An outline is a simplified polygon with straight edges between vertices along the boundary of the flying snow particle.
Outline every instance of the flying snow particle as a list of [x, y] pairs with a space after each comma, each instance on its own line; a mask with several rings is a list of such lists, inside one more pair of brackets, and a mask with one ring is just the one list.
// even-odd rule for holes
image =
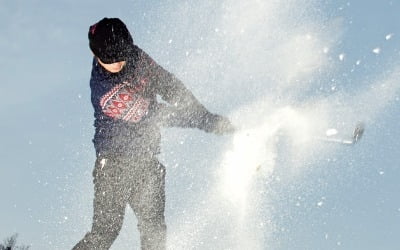
[[342, 61], [343, 61], [345, 57], [345, 53], [344, 55], [343, 53], [339, 55], [339, 60]]
[[325, 199], [326, 201], [326, 197], [321, 197], [321, 199], [317, 204], [318, 207], [322, 207], [324, 204]]
[[361, 64], [361, 60], [357, 60], [356, 63], [356, 65], [360, 65]]
[[323, 53], [327, 54], [329, 52], [329, 48], [328, 47], [324, 47], [323, 49]]
[[376, 48], [371, 51], [376, 54], [380, 54], [381, 50], [379, 47]]
[[387, 40], [390, 40], [393, 36], [395, 34], [391, 33], [385, 36], [386, 41]]
[[339, 132], [335, 129], [333, 127], [332, 129], [328, 129], [326, 132], [326, 136], [329, 136], [327, 137], [335, 135]]

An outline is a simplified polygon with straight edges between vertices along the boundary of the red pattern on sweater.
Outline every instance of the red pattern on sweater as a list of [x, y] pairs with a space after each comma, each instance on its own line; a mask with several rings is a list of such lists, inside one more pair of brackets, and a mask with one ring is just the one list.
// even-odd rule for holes
[[100, 105], [105, 115], [106, 115], [115, 119], [121, 119], [125, 121], [136, 123], [142, 120], [142, 119], [147, 113], [149, 109], [150, 101], [149, 99], [142, 96], [143, 91], [148, 82], [148, 79], [141, 79], [137, 85], [133, 85], [127, 81], [117, 85], [104, 95], [100, 100]]

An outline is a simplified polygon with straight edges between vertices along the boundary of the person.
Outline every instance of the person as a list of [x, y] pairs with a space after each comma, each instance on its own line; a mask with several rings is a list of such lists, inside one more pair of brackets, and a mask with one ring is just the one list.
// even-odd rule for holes
[[129, 205], [133, 210], [138, 222], [138, 228], [140, 235], [141, 249], [166, 249], [166, 227], [164, 214], [165, 202], [165, 168], [157, 158], [160, 152], [161, 127], [197, 128], [209, 133], [222, 134], [232, 133], [235, 129], [227, 117], [209, 112], [194, 96], [177, 77], [164, 69], [134, 43], [131, 35], [125, 24], [118, 18], [104, 18], [90, 27], [88, 32], [89, 46], [94, 55], [90, 83], [92, 104], [94, 108], [94, 118], [95, 133], [93, 141], [96, 153], [96, 160], [93, 172], [94, 183], [93, 220], [91, 230], [72, 249], [109, 249], [118, 235], [122, 225], [126, 206]]

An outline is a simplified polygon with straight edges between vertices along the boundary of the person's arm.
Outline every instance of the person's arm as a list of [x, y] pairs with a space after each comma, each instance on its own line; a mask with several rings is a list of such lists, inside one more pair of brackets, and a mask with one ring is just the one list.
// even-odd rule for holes
[[198, 128], [208, 132], [219, 134], [231, 133], [234, 132], [234, 128], [229, 120], [223, 116], [209, 112], [195, 97], [184, 85], [179, 79], [156, 63], [152, 60], [151, 65], [151, 69], [155, 86], [156, 93], [158, 93], [164, 101], [170, 105], [164, 105], [160, 110], [162, 123], [167, 126], [172, 126]]

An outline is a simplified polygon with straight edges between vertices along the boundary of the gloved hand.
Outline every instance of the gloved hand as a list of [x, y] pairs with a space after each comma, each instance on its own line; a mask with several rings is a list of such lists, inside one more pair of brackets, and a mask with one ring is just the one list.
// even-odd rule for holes
[[227, 117], [222, 116], [214, 114], [209, 114], [206, 119], [205, 123], [206, 123], [204, 131], [214, 133], [220, 135], [230, 134], [234, 133], [236, 129], [235, 128]]

